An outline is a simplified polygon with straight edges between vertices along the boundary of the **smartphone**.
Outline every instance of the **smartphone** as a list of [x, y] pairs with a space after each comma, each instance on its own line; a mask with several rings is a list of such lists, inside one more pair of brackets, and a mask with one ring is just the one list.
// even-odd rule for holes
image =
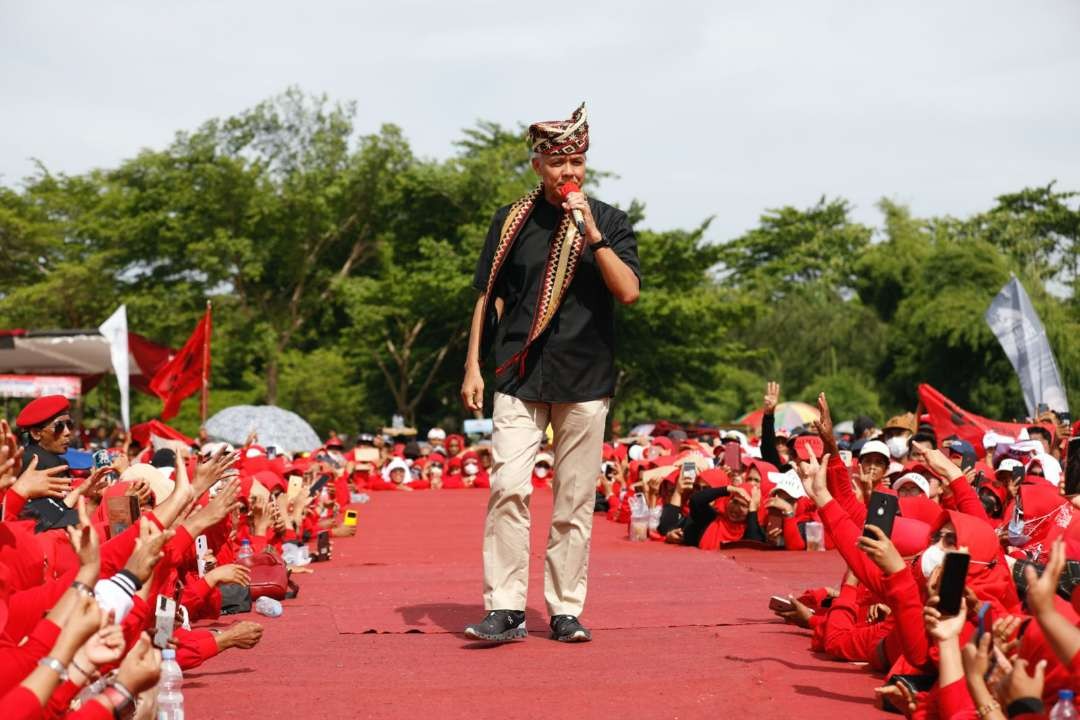
[[155, 613], [155, 629], [153, 637], [153, 645], [160, 649], [168, 648], [168, 642], [172, 638], [176, 614], [176, 603], [174, 599], [165, 595], [158, 595]]
[[1074, 495], [1080, 493], [1080, 437], [1075, 437], [1070, 439], [1067, 445], [1064, 473], [1063, 490], [1065, 495]]
[[810, 454], [819, 459], [823, 456], [824, 450], [824, 444], [820, 437], [811, 435], [797, 437], [794, 444], [797, 458], [808, 461]]
[[839, 456], [841, 460], [845, 466], [850, 466], [852, 461], [853, 455], [850, 450], [839, 450]]
[[208, 551], [208, 542], [205, 535], [200, 535], [195, 538], [195, 546], [198, 574], [201, 577], [205, 576], [206, 570], [206, 563], [205, 556]]
[[344, 516], [344, 520], [343, 524], [346, 526], [356, 526], [357, 522], [358, 514], [356, 510], [346, 510]]
[[681, 475], [695, 480], [697, 476], [697, 464], [693, 461], [687, 461], [682, 464]]
[[[872, 525], [882, 530], [886, 537], [891, 537], [895, 518], [899, 513], [899, 499], [896, 495], [875, 491], [871, 494], [865, 526]], [[874, 536], [864, 529], [864, 536], [870, 537]]]
[[92, 456], [92, 468], [96, 470], [101, 468], [110, 466], [112, 463], [111, 453], [106, 449], [101, 449], [94, 452]]
[[331, 477], [329, 474], [323, 474], [313, 483], [308, 493], [313, 497], [319, 493], [326, 485], [330, 481]]
[[740, 444], [733, 442], [729, 442], [724, 444], [724, 466], [731, 470], [739, 473], [742, 469], [742, 450]]
[[110, 537], [115, 537], [125, 531], [140, 518], [140, 509], [138, 497], [134, 496], [115, 496], [106, 499], [107, 520]]
[[317, 540], [317, 552], [316, 557], [317, 561], [326, 561], [330, 559], [330, 531], [322, 531], [318, 533]]
[[276, 458], [278, 453], [276, 446], [269, 446], [266, 450], [266, 455], [268, 459], [272, 460]]
[[970, 558], [969, 553], [959, 552], [947, 552], [945, 557], [938, 595], [939, 595], [938, 610], [944, 616], [954, 616], [959, 613], [963, 598]]
[[974, 639], [975, 644], [977, 647], [985, 632], [992, 630], [993, 624], [992, 604], [988, 601], [982, 603], [978, 611], [977, 622], [977, 630]]
[[777, 612], [786, 612], [794, 610], [795, 608], [792, 602], [787, 598], [779, 596], [770, 597], [768, 608], [772, 611]]
[[290, 501], [296, 498], [301, 492], [303, 480], [301, 476], [295, 475], [291, 475], [288, 480], [287, 497]]

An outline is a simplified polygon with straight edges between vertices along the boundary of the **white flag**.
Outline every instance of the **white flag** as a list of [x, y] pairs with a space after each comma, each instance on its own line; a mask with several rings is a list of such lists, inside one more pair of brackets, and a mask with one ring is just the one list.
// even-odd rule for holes
[[129, 357], [126, 306], [122, 305], [99, 327], [100, 333], [104, 336], [110, 346], [111, 363], [117, 378], [121, 399], [121, 413], [125, 431], [130, 431], [129, 404]]
[[993, 300], [985, 314], [985, 319], [1002, 346], [1018, 375], [1030, 417], [1037, 417], [1039, 405], [1046, 405], [1049, 409], [1059, 413], [1067, 413], [1069, 409], [1065, 390], [1043, 326], [1023, 287], [1014, 275]]

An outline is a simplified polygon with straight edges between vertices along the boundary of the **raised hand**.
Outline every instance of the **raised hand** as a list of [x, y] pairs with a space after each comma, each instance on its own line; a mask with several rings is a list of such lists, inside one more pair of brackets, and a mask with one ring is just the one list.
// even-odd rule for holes
[[769, 381], [766, 386], [765, 393], [763, 399], [763, 409], [765, 414], [771, 414], [774, 412], [779, 400], [780, 392], [780, 387], [779, 383], [773, 381]]
[[84, 497], [100, 500], [101, 494], [109, 483], [110, 473], [115, 472], [111, 466], [105, 466], [94, 470], [88, 478], [67, 493], [63, 502], [70, 508], [75, 507], [79, 498]]
[[137, 497], [141, 506], [147, 504], [153, 497], [152, 491], [149, 485], [143, 480], [140, 479], [132, 481], [126, 489], [124, 495]]
[[238, 452], [227, 453], [223, 447], [217, 453], [201, 462], [196, 466], [194, 486], [196, 496], [200, 495], [212, 486], [215, 482], [229, 478], [236, 474], [231, 470], [240, 456]]
[[825, 451], [835, 454], [839, 453], [834, 432], [834, 428], [830, 410], [825, 392], [820, 392], [817, 401], [819, 413], [819, 420], [814, 421], [813, 425], [823, 442]]
[[1027, 566], [1024, 571], [1028, 586], [1026, 601], [1029, 610], [1034, 617], [1054, 612], [1054, 599], [1061, 574], [1065, 566], [1066, 562], [1064, 541], [1059, 538], [1053, 542], [1047, 564], [1040, 577], [1031, 565]]
[[120, 666], [116, 680], [134, 695], [138, 694], [152, 687], [157, 683], [160, 673], [161, 656], [159, 651], [152, 646], [149, 635], [144, 631], [137, 642], [125, 657]]
[[175, 534], [170, 530], [162, 532], [150, 521], [144, 518], [140, 522], [139, 538], [136, 540], [135, 547], [124, 568], [133, 574], [143, 585], [147, 582], [154, 568], [163, 556], [162, 547]]
[[903, 559], [889, 537], [878, 527], [871, 525], [867, 525], [865, 531], [872, 533], [873, 537], [860, 536], [857, 541], [857, 546], [884, 572], [890, 575], [903, 570], [905, 566]]
[[93, 575], [96, 576], [100, 568], [100, 540], [98, 534], [93, 528], [86, 509], [86, 499], [79, 497], [76, 506], [79, 518], [79, 527], [66, 526], [66, 530], [73, 549], [78, 556], [82, 566], [89, 569], [93, 567]]
[[117, 624], [107, 624], [91, 636], [77, 653], [75, 659], [76, 664], [82, 668], [87, 668], [87, 663], [95, 668], [117, 662], [124, 655], [125, 643], [122, 627]]
[[[943, 617], [937, 607], [939, 599], [936, 595], [930, 598], [923, 612], [924, 624], [929, 635], [939, 641], [943, 641], [958, 638], [967, 620], [967, 606], [966, 601], [962, 599], [960, 612], [956, 616]], [[880, 529], [874, 528], [880, 533]]]
[[15, 492], [27, 499], [46, 497], [63, 498], [71, 489], [71, 479], [64, 476], [69, 466], [63, 465], [43, 470], [38, 470], [38, 457], [34, 455], [22, 473], [12, 486]]
[[811, 454], [809, 460], [802, 463], [802, 471], [800, 478], [808, 495], [818, 507], [822, 507], [829, 502], [832, 498], [827, 486], [827, 468], [831, 455], [826, 452], [820, 462]]
[[940, 477], [945, 477], [950, 482], [963, 476], [963, 472], [940, 450], [917, 443], [912, 445], [911, 453], [917, 460], [921, 460], [933, 472]]

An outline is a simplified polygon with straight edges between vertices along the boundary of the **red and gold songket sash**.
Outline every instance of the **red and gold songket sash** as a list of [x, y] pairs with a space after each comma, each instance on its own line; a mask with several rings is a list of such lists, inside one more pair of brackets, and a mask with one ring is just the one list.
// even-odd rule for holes
[[[585, 239], [578, 231], [570, 213], [564, 213], [551, 241], [542, 283], [537, 299], [530, 331], [521, 349], [496, 369], [496, 374], [502, 374], [517, 362], [519, 378], [524, 375], [526, 358], [529, 348], [547, 328], [557, 312], [572, 281], [584, 248]], [[483, 317], [487, 317], [493, 299], [493, 293], [498, 274], [523, 226], [544, 192], [541, 185], [512, 205], [502, 226], [486, 287]]]

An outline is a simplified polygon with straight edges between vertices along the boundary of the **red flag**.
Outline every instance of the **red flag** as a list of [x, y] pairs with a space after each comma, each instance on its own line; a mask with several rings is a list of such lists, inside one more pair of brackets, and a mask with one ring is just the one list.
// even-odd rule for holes
[[979, 416], [962, 409], [941, 393], [927, 384], [919, 384], [918, 389], [919, 397], [930, 416], [939, 440], [955, 435], [968, 442], [974, 447], [977, 453], [983, 453], [983, 436], [991, 430], [1000, 434], [1016, 438], [1026, 425], [992, 420]]
[[211, 311], [209, 306], [204, 315], [181, 350], [156, 373], [149, 388], [165, 402], [161, 414], [161, 420], [168, 420], [176, 415], [182, 400], [200, 390], [209, 374], [209, 354], [211, 331]]

